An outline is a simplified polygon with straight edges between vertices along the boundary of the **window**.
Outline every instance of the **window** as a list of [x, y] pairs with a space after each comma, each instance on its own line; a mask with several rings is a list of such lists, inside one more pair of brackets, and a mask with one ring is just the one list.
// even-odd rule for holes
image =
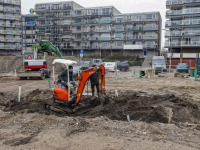
[[133, 25], [131, 24], [127, 24], [126, 26], [127, 30], [131, 30], [133, 27]]
[[110, 25], [102, 25], [101, 28], [103, 30], [110, 30]]
[[123, 42], [121, 41], [115, 41], [114, 44], [114, 46], [123, 46]]
[[110, 46], [110, 42], [102, 42], [101, 45], [103, 47], [109, 47]]
[[69, 16], [70, 15], [70, 11], [66, 11], [64, 12], [63, 13], [64, 16]]
[[26, 39], [26, 35], [23, 34], [22, 37], [24, 39]]
[[101, 39], [104, 40], [110, 40], [110, 34], [101, 34]]
[[136, 40], [135, 45], [142, 45], [142, 42], [141, 41], [137, 41]]
[[128, 41], [127, 40], [126, 45], [133, 45], [132, 41]]
[[114, 25], [114, 29], [117, 30], [122, 30], [123, 29], [123, 25]]
[[127, 21], [131, 21], [132, 16], [127, 16]]
[[128, 39], [132, 39], [133, 35], [131, 32], [127, 32], [126, 35], [127, 40]]
[[72, 37], [69, 35], [63, 35], [63, 38], [70, 39]]
[[110, 9], [108, 8], [104, 8], [106, 9], [102, 9], [102, 14], [105, 15], [109, 15], [110, 13]]
[[26, 30], [31, 30], [31, 26], [26, 26]]
[[22, 21], [25, 22], [25, 17], [22, 17]]
[[74, 23], [81, 23], [81, 18], [75, 18], [74, 21]]
[[139, 22], [140, 21], [142, 20], [142, 15], [137, 15], [136, 18]]
[[119, 22], [123, 21], [123, 16], [119, 16], [121, 17], [116, 17], [113, 19], [117, 22]]
[[146, 19], [156, 19], [156, 14], [147, 14], [146, 17]]
[[70, 19], [67, 19], [63, 20], [63, 22], [64, 26], [66, 24], [70, 24], [71, 23]]
[[79, 10], [77, 11], [75, 11], [75, 15], [81, 15], [83, 13]]
[[147, 37], [155, 37], [155, 32], [146, 32], [145, 35]]
[[114, 34], [115, 38], [122, 38], [123, 37], [123, 33], [116, 33]]
[[102, 17], [101, 21], [102, 19], [102, 22], [110, 22], [111, 18], [110, 20], [110, 17]]
[[155, 41], [145, 41], [145, 45], [148, 46], [154, 46], [155, 45]]

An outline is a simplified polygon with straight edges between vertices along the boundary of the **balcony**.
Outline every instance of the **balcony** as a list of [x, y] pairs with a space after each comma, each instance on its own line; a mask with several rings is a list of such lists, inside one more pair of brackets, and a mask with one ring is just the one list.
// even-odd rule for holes
[[81, 30], [72, 30], [72, 33], [82, 33], [84, 31], [80, 29]]
[[0, 30], [0, 34], [5, 34], [5, 31], [4, 30]]
[[4, 7], [0, 7], [0, 11], [4, 11]]
[[120, 46], [114, 45], [113, 44], [112, 49], [123, 49], [123, 46]]
[[10, 12], [12, 13], [16, 10], [14, 8], [5, 8], [4, 11], [6, 12]]
[[14, 0], [1, 0], [0, 2], [3, 2], [9, 4], [21, 5], [21, 3]]
[[111, 30], [109, 29], [103, 30], [105, 29], [98, 29], [100, 30], [96, 30], [96, 32], [103, 32], [101, 33], [107, 32], [111, 32]]
[[144, 26], [143, 28], [144, 32], [146, 30], [158, 30], [158, 26], [154, 25], [150, 26]]
[[46, 26], [46, 24], [42, 24], [38, 23], [38, 24], [35, 25], [37, 26]]
[[167, 0], [166, 3], [166, 5], [179, 5], [193, 3], [199, 3], [200, 1], [200, 0]]
[[45, 31], [35, 31], [35, 34], [45, 34]]
[[157, 18], [150, 18], [144, 17], [143, 16], [142, 21], [158, 21], [160, 20], [156, 17]]
[[15, 39], [13, 38], [6, 38], [6, 42], [15, 42]]
[[108, 41], [112, 39], [109, 37], [101, 37], [102, 42], [103, 41]]
[[128, 40], [133, 40], [133, 36], [126, 36], [125, 39]]
[[119, 40], [124, 40], [124, 38], [122, 37], [113, 37], [110, 39], [116, 41]]
[[114, 31], [117, 31], [115, 32], [119, 31], [123, 32], [124, 30], [124, 28], [114, 28]]
[[6, 23], [6, 27], [15, 27], [15, 24], [12, 24]]
[[82, 41], [84, 39], [80, 37], [81, 38], [73, 38], [75, 42], [76, 41]]
[[137, 36], [136, 34], [134, 37], [133, 35], [133, 39], [136, 40], [142, 40], [142, 35]]
[[181, 46], [200, 46], [200, 41], [182, 41], [181, 44]]
[[154, 40], [158, 39], [158, 36], [157, 35], [154, 35], [150, 36], [143, 36], [143, 39], [156, 39]]
[[101, 45], [100, 48], [103, 49], [111, 49], [111, 46]]
[[6, 30], [5, 33], [8, 34], [15, 34], [15, 31], [10, 30]]
[[20, 35], [21, 35], [22, 32], [20, 31], [15, 31], [15, 34]]
[[165, 42], [165, 47], [169, 47], [174, 46], [174, 47], [181, 46], [181, 42]]
[[166, 21], [165, 25], [166, 27], [169, 26], [178, 26], [182, 25], [182, 21]]
[[4, 15], [0, 15], [0, 19], [4, 19], [5, 18]]
[[10, 15], [9, 17], [8, 15], [4, 17], [6, 18], [4, 19], [13, 19], [14, 21], [15, 17], [15, 16]]
[[145, 49], [155, 49], [159, 46], [152, 44], [147, 44], [149, 45], [145, 44], [143, 45]]
[[196, 30], [197, 31], [183, 31], [182, 33], [183, 37], [185, 34], [186, 36], [189, 35], [200, 35], [200, 31]]
[[166, 11], [166, 16], [177, 15], [182, 15], [182, 10], [170, 10]]
[[6, 41], [5, 38], [0, 38], [0, 42], [5, 42]]
[[20, 38], [15, 38], [15, 42], [22, 42], [22, 39]]
[[182, 21], [182, 25], [193, 25], [200, 24], [200, 19], [194, 19], [192, 20], [184, 20]]
[[39, 7], [34, 10], [37, 12], [49, 11], [53, 11], [66, 10], [70, 10], [74, 8], [71, 6], [62, 6], [56, 7], [58, 6], [54, 6], [52, 7]]
[[0, 49], [5, 49], [5, 46], [4, 45], [0, 45]]
[[[165, 32], [165, 36], [178, 36], [182, 36], [182, 32], [180, 31], [172, 31], [170, 35], [170, 31], [166, 31], [168, 32]], [[173, 35], [171, 35], [171, 34], [172, 34]]]

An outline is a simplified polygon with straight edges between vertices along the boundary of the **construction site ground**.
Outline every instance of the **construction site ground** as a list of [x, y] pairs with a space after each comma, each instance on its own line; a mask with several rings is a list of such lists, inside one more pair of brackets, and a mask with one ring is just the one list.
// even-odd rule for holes
[[[141, 149], [164, 150], [168, 149], [180, 150], [178, 149], [187, 150], [200, 149], [200, 81], [194, 81], [193, 77], [185, 78], [175, 78], [171, 77], [155, 78], [142, 78], [138, 79], [134, 78], [106, 78], [106, 86], [107, 94], [104, 98], [108, 101], [102, 106], [98, 106], [98, 98], [84, 96], [82, 102], [89, 105], [97, 107], [91, 111], [81, 115], [69, 115], [60, 111], [51, 111], [44, 108], [44, 104], [52, 100], [52, 90], [49, 88], [47, 79], [43, 80], [20, 80], [12, 76], [5, 77], [3, 74], [0, 79], [0, 150], [6, 150], [10, 149], [17, 150], [25, 149], [72, 150], [135, 150]], [[18, 102], [18, 95], [19, 85], [22, 85], [22, 91], [21, 102]], [[171, 109], [173, 113], [170, 125], [168, 123], [169, 113]], [[115, 97], [115, 90], [118, 90], [119, 97]], [[130, 115], [130, 122], [127, 121], [127, 115]], [[52, 88], [55, 86], [51, 80], [51, 82]], [[84, 91], [87, 92], [87, 87]], [[90, 83], [89, 88], [90, 93]]]

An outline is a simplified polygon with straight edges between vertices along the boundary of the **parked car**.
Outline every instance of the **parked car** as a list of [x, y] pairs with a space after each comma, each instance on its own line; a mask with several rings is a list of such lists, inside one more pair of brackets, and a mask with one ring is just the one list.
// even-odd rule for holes
[[122, 63], [126, 63], [129, 64], [130, 67], [130, 62], [129, 61], [125, 61]]
[[[78, 66], [73, 66], [73, 76], [76, 82], [78, 79]], [[81, 66], [79, 66], [79, 73], [80, 75], [82, 71], [88, 69], [89, 69], [89, 67]]]
[[178, 63], [176, 70], [176, 72], [178, 72], [182, 73], [183, 72], [188, 73], [188, 68], [187, 63]]
[[129, 64], [126, 62], [119, 62], [117, 65], [117, 69], [121, 71], [125, 71], [129, 70]]
[[106, 71], [114, 72], [115, 71], [117, 67], [116, 68], [116, 63], [114, 62], [104, 62], [102, 63], [104, 66]]

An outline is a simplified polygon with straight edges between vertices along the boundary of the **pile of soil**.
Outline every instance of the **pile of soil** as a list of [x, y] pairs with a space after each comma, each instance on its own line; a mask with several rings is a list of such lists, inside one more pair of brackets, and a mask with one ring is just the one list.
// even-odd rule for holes
[[[105, 102], [102, 106], [100, 102], [101, 99], [96, 97], [83, 97], [81, 102], [86, 104], [86, 107], [95, 107], [91, 111], [84, 114], [78, 115], [71, 115], [74, 116], [90, 117], [106, 116], [112, 120], [116, 120], [127, 121], [127, 115], [129, 115], [131, 120], [136, 120], [148, 122], [153, 122], [168, 123], [169, 112], [172, 107], [173, 114], [172, 119], [172, 123], [176, 124], [181, 123], [187, 123], [185, 122], [196, 124], [200, 124], [200, 111], [197, 105], [192, 102], [193, 101], [189, 102], [189, 100], [177, 97], [173, 95], [152, 95], [154, 96], [141, 95], [138, 93], [133, 93], [132, 91], [128, 91], [123, 95], [115, 98], [110, 96], [104, 97]], [[62, 111], [52, 111], [45, 108], [44, 105], [45, 103], [52, 102], [52, 90], [40, 90], [38, 89], [31, 92], [26, 96], [23, 97], [20, 103], [16, 101], [11, 101], [4, 104], [1, 101], [0, 105], [5, 105], [4, 111], [11, 111], [19, 113], [19, 112], [24, 113], [41, 113], [47, 115], [66, 116], [67, 114]], [[1, 96], [5, 96], [5, 94], [1, 92]]]

